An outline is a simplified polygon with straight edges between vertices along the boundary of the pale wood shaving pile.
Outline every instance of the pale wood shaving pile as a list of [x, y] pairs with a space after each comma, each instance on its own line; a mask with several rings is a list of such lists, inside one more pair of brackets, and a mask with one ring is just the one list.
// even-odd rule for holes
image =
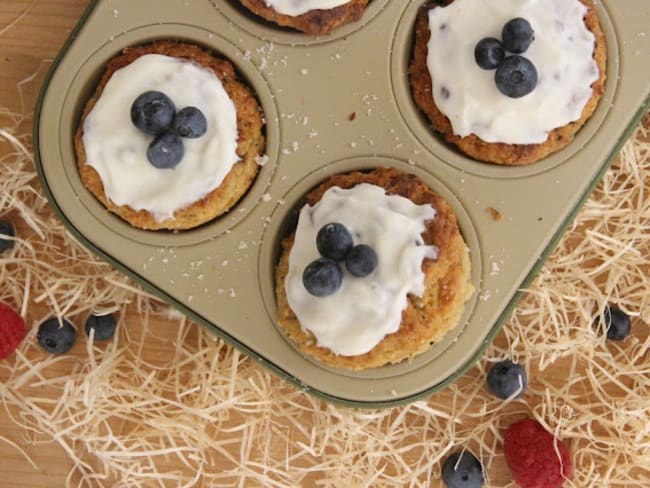
[[[650, 487], [650, 238], [650, 115], [645, 117], [536, 279], [484, 358], [451, 387], [411, 405], [381, 410], [361, 410], [331, 405], [291, 386], [177, 314], [92, 255], [72, 239], [47, 205], [35, 171], [28, 128], [31, 120], [0, 110], [0, 216], [15, 221], [18, 235], [14, 249], [0, 256], [0, 298], [25, 316], [29, 332], [18, 351], [0, 364], [0, 395], [5, 411], [25, 430], [21, 445], [1, 437], [29, 460], [29, 451], [45, 441], [59, 443], [74, 464], [68, 479], [68, 486], [109, 487], [166, 486], [230, 486], [415, 487], [438, 486], [442, 461], [454, 450], [467, 448], [484, 462], [488, 486], [505, 486], [507, 479], [501, 433], [511, 422], [526, 415], [533, 416], [564, 440], [572, 453], [576, 473], [566, 487]], [[521, 399], [504, 402], [489, 394], [484, 382], [489, 363], [509, 357], [526, 365], [530, 387]], [[64, 316], [76, 324], [79, 336], [73, 354], [54, 357], [40, 349], [35, 339], [39, 322], [51, 316]], [[607, 342], [591, 324], [606, 303], [616, 304], [633, 317], [632, 335], [621, 343]], [[84, 337], [83, 324], [88, 313], [116, 312], [120, 316], [119, 332], [109, 344], [93, 344]], [[166, 326], [149, 327], [154, 316]]]

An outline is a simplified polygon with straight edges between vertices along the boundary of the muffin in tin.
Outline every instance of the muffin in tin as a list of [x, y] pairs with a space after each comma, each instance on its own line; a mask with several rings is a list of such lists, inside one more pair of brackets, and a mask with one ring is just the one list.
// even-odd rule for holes
[[297, 1], [293, 0], [239, 0], [239, 2], [255, 14], [280, 26], [287, 27], [312, 35], [323, 35], [328, 34], [338, 27], [357, 21], [361, 18], [370, 0], [301, 0]]
[[[475, 290], [471, 282], [469, 252], [459, 229], [455, 213], [447, 203], [416, 176], [391, 168], [379, 168], [366, 172], [354, 172], [333, 176], [307, 194], [295, 231], [282, 241], [282, 251], [275, 273], [278, 325], [303, 353], [331, 367], [358, 370], [402, 362], [428, 350], [449, 331], [458, 326], [466, 302]], [[315, 289], [308, 270], [313, 263], [329, 261], [329, 266], [338, 259], [340, 282], [322, 293], [317, 276]], [[344, 257], [332, 255], [321, 239], [334, 224], [347, 231], [352, 240]], [[360, 274], [350, 263], [353, 250], [365, 246], [375, 250], [375, 263]]]
[[[193, 228], [210, 221], [232, 208], [254, 182], [265, 147], [263, 112], [252, 89], [239, 79], [231, 62], [197, 45], [165, 40], [128, 48], [109, 61], [97, 88], [85, 106], [74, 140], [78, 169], [82, 183], [110, 210], [135, 227], [149, 230]], [[149, 150], [159, 136], [136, 126], [133, 111], [135, 102], [143, 93], [158, 93], [171, 100], [174, 112], [172, 125], [161, 130], [177, 143], [180, 139], [180, 161], [171, 166], [152, 163]], [[189, 134], [178, 129], [180, 115], [189, 106], [204, 115], [203, 134]], [[157, 147], [164, 158], [168, 149], [163, 145]]]
[[[414, 49], [408, 72], [412, 94], [417, 106], [426, 114], [434, 129], [466, 155], [481, 161], [505, 165], [523, 165], [533, 163], [567, 146], [594, 112], [605, 90], [606, 68], [606, 42], [592, 0], [560, 0], [524, 2], [517, 0], [454, 0], [450, 1], [430, 1], [421, 7], [416, 20]], [[529, 39], [525, 45], [517, 45], [512, 36], [512, 23], [527, 24]], [[493, 64], [482, 65], [478, 58], [479, 42], [489, 39], [494, 47], [490, 54]], [[521, 83], [513, 89], [509, 76]], [[517, 92], [522, 86], [527, 90]]]

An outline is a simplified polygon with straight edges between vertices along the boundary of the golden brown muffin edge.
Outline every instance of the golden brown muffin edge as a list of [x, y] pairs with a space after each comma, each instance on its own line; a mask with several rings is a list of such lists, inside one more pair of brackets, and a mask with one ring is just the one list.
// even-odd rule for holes
[[264, 0], [239, 0], [241, 4], [257, 15], [280, 26], [287, 27], [312, 35], [325, 35], [330, 33], [335, 29], [349, 23], [357, 21], [361, 18], [365, 10], [369, 0], [352, 0], [347, 3], [331, 9], [315, 9], [294, 17], [276, 12], [272, 7], [267, 6]]
[[[84, 108], [79, 126], [75, 134], [74, 143], [80, 177], [82, 182], [104, 206], [135, 227], [148, 230], [175, 229], [190, 229], [210, 221], [229, 210], [247, 191], [255, 179], [259, 168], [255, 159], [263, 153], [265, 146], [262, 111], [252, 90], [237, 79], [233, 65], [227, 60], [220, 58], [198, 46], [174, 41], [158, 41], [147, 45], [125, 48], [122, 53], [110, 60], [95, 92]], [[86, 117], [94, 107], [113, 73], [131, 63], [136, 59], [147, 54], [158, 54], [190, 60], [213, 71], [223, 84], [224, 88], [236, 107], [238, 136], [237, 153], [241, 158], [226, 176], [221, 185], [201, 199], [186, 207], [175, 212], [173, 218], [157, 221], [150, 212], [143, 210], [136, 210], [126, 205], [117, 206], [106, 197], [101, 179], [95, 169], [86, 164], [86, 155], [83, 143], [83, 124]]]
[[427, 222], [423, 237], [425, 243], [439, 247], [438, 260], [425, 259], [422, 266], [425, 277], [425, 292], [423, 297], [409, 295], [407, 308], [403, 312], [399, 330], [387, 336], [369, 352], [362, 355], [350, 356], [337, 355], [327, 348], [319, 347], [314, 336], [303, 329], [288, 303], [284, 284], [288, 271], [288, 261], [294, 238], [293, 233], [282, 241], [282, 252], [275, 272], [276, 294], [278, 309], [278, 324], [285, 334], [304, 353], [331, 367], [358, 370], [377, 367], [407, 360], [429, 349], [449, 331], [457, 326], [463, 311], [465, 302], [475, 289], [470, 282], [470, 265], [469, 252], [460, 232], [454, 212], [448, 204], [416, 176], [404, 173], [394, 168], [379, 168], [368, 173], [356, 172], [333, 176], [306, 195], [306, 202], [313, 206], [331, 186], [347, 189], [363, 182], [383, 187], [388, 194], [400, 195], [410, 199], [418, 205], [430, 204], [438, 211], [435, 218]]
[[415, 26], [415, 41], [412, 58], [408, 71], [411, 92], [417, 106], [426, 114], [434, 129], [438, 132], [449, 142], [457, 146], [460, 151], [477, 160], [502, 165], [524, 165], [536, 162], [570, 144], [579, 130], [593, 114], [605, 90], [607, 50], [605, 36], [600, 26], [595, 9], [590, 0], [579, 0], [589, 9], [584, 19], [586, 26], [595, 36], [594, 58], [598, 67], [600, 75], [599, 79], [592, 84], [593, 93], [583, 110], [581, 117], [576, 121], [555, 129], [549, 133], [547, 140], [540, 144], [520, 144], [488, 143], [473, 134], [463, 137], [454, 134], [450, 121], [437, 107], [432, 97], [432, 82], [426, 61], [430, 34], [428, 26], [428, 14], [429, 10], [451, 2], [428, 2], [421, 7], [418, 13]]

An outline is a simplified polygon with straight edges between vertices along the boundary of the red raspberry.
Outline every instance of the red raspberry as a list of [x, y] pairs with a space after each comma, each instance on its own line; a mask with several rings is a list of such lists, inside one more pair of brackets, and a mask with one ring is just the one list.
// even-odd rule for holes
[[10, 307], [0, 302], [0, 359], [4, 359], [10, 355], [15, 350], [26, 335], [26, 330], [24, 321], [21, 316]]
[[533, 419], [525, 418], [509, 426], [505, 433], [504, 444], [506, 460], [514, 479], [523, 488], [559, 488], [565, 480], [570, 478], [572, 469], [569, 453], [564, 444], [558, 438], [557, 446], [560, 456], [556, 453], [554, 436]]

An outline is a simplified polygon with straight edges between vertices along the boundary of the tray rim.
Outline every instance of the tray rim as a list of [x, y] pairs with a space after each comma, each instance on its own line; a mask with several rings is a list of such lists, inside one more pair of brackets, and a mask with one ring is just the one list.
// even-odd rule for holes
[[45, 195], [53, 211], [66, 228], [84, 247], [110, 265], [140, 285], [148, 292], [175, 308], [208, 331], [242, 352], [295, 387], [324, 400], [343, 406], [368, 409], [387, 408], [408, 404], [427, 397], [454, 382], [478, 361], [484, 354], [515, 308], [525, 292], [560, 241], [582, 207], [611, 165], [613, 161], [640, 121], [650, 108], [650, 92], [646, 97], [616, 141], [599, 170], [562, 223], [553, 234], [550, 240], [499, 316], [492, 325], [480, 347], [453, 373], [444, 380], [415, 394], [381, 401], [365, 401], [351, 400], [324, 392], [310, 385], [305, 384], [283, 369], [262, 357], [253, 349], [236, 339], [220, 328], [172, 297], [138, 274], [103, 251], [89, 240], [68, 220], [51, 191], [42, 166], [40, 140], [40, 119], [45, 97], [52, 79], [59, 66], [67, 54], [70, 47], [94, 10], [102, 0], [90, 0], [89, 4], [56, 56], [43, 81], [35, 106], [32, 136], [33, 142], [34, 164]]

